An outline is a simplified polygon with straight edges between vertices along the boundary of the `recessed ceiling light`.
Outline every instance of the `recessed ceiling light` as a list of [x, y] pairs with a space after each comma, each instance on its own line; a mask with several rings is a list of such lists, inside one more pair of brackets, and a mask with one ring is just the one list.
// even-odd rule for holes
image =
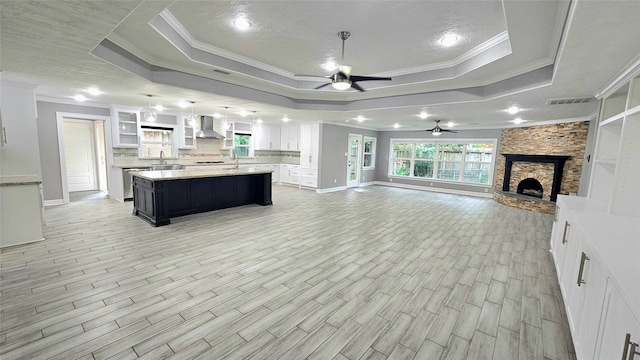
[[515, 124], [519, 124], [524, 122], [526, 121], [520, 118], [515, 118], [515, 119], [511, 121], [511, 122]]
[[73, 99], [79, 102], [82, 102], [87, 100], [87, 99], [84, 95], [80, 94], [76, 94], [78, 95], [73, 96]]
[[214, 113], [213, 116], [214, 118], [218, 119], [222, 117], [222, 115], [218, 113]]
[[248, 116], [249, 112], [244, 110], [243, 110], [237, 113], [241, 116], [244, 117]]
[[190, 104], [189, 103], [185, 101], [182, 101], [177, 104], [179, 107], [184, 109], [185, 108], [189, 107]]
[[509, 114], [515, 114], [521, 110], [516, 106], [512, 106], [510, 107], [506, 110]]
[[446, 124], [448, 127], [451, 127], [456, 126], [454, 125], [456, 124], [451, 121], [450, 121]]
[[336, 70], [338, 66], [334, 61], [330, 60], [331, 61], [328, 61], [322, 65], [323, 68], [328, 71], [332, 71]]
[[440, 44], [445, 47], [450, 47], [455, 45], [459, 42], [460, 38], [460, 36], [456, 34], [451, 33], [442, 37], [439, 41]]
[[246, 30], [250, 28], [251, 26], [251, 24], [246, 18], [242, 17], [238, 17], [240, 18], [236, 18], [233, 23], [235, 27], [239, 30]]
[[284, 115], [284, 117], [282, 119], [283, 123], [284, 121], [285, 123], [290, 121], [290, 119], [286, 116], [288, 115]]
[[260, 124], [264, 123], [263, 122], [263, 120], [261, 119], [257, 119], [257, 123]]
[[353, 118], [359, 122], [363, 122], [366, 118], [364, 116], [360, 115], [359, 115], [355, 118]]
[[96, 87], [91, 87], [87, 89], [86, 92], [93, 96], [97, 96], [103, 93]]
[[418, 116], [422, 119], [426, 119], [428, 116], [428, 114], [426, 110], [422, 110], [419, 114]]
[[157, 105], [153, 107], [155, 110], [161, 112], [165, 110], [165, 108], [161, 105]]
[[401, 126], [397, 123], [396, 123], [392, 126], [397, 129], [398, 128]]

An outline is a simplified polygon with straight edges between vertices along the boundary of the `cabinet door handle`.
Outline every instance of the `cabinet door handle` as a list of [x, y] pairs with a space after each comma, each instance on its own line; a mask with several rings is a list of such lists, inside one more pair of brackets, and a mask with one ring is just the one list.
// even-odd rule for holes
[[582, 277], [584, 269], [585, 262], [586, 260], [590, 260], [586, 254], [587, 253], [582, 252], [580, 266], [577, 281], [578, 288], [579, 287], [586, 282], [582, 279]]
[[[623, 351], [622, 360], [633, 360], [635, 356], [636, 355], [640, 355], [640, 352], [637, 351], [638, 344], [631, 341], [631, 334], [627, 333], [625, 339], [624, 347]], [[631, 351], [629, 351], [629, 346], [631, 349]], [[628, 357], [627, 359], [627, 355], [628, 353]]]
[[567, 237], [567, 232], [570, 225], [568, 222], [569, 221], [565, 221], [564, 227], [562, 240], [562, 244], [566, 244], [568, 242]]
[[558, 214], [560, 209], [557, 205], [556, 210], [554, 216], [554, 222], [557, 222], [558, 220]]

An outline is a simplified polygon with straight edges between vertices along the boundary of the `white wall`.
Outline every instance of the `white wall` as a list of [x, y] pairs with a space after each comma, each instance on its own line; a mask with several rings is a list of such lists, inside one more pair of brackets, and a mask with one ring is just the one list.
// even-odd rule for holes
[[6, 130], [6, 137], [7, 143], [1, 148], [0, 153], [1, 162], [0, 167], [0, 174], [4, 176], [11, 175], [35, 175], [41, 179], [41, 169], [37, 126], [36, 117], [37, 119], [34, 85], [2, 80], [0, 83], [2, 123]]

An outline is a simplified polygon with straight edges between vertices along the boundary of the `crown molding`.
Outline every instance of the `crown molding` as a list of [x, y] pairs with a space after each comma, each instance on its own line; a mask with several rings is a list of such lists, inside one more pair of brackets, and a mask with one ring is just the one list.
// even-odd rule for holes
[[36, 101], [48, 102], [52, 103], [65, 104], [77, 106], [82, 106], [98, 108], [104, 108], [108, 109], [112, 106], [109, 104], [102, 103], [98, 102], [90, 101], [79, 102], [75, 100], [66, 98], [59, 98], [47, 96], [39, 95], [36, 94]]
[[631, 79], [640, 73], [640, 54], [619, 72], [606, 84], [600, 90], [595, 93], [595, 96], [598, 100], [609, 96], [615, 92], [618, 88]]

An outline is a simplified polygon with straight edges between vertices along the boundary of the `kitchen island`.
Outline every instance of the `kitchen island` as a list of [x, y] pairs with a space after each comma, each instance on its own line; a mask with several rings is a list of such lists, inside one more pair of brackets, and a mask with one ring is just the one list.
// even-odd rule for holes
[[154, 226], [162, 226], [170, 223], [170, 218], [191, 214], [250, 204], [272, 205], [271, 192], [272, 194], [271, 182], [272, 170], [248, 168], [234, 169], [202, 169], [146, 171], [132, 172], [133, 180], [133, 199], [134, 205], [133, 214], [143, 219]]

